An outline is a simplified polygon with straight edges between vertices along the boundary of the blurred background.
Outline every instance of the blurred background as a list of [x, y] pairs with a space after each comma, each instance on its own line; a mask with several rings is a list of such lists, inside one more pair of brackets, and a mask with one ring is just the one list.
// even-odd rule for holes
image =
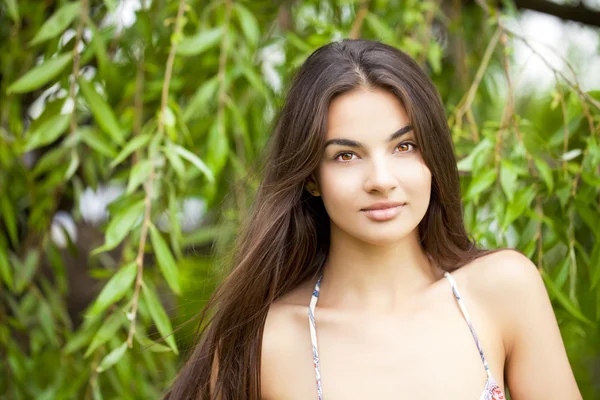
[[261, 175], [257, 166], [273, 121], [294, 71], [312, 51], [325, 43], [347, 37], [376, 39], [395, 46], [412, 55], [434, 81], [443, 98], [456, 147], [468, 230], [483, 247], [516, 247], [537, 264], [550, 295], [576, 378], [585, 399], [600, 399], [600, 13], [600, 0], [474, 0], [305, 0], [206, 1], [200, 0], [0, 0], [0, 399], [159, 399], [193, 343], [197, 314], [227, 270], [239, 222], [244, 219]]

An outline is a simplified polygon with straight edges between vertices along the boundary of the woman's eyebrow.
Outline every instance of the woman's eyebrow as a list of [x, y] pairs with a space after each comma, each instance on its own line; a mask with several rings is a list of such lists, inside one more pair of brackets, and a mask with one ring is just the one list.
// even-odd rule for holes
[[[338, 145], [357, 148], [361, 148], [363, 147], [362, 143], [353, 140], [340, 138], [333, 139], [329, 140], [325, 143], [324, 149], [325, 148], [330, 145]], [[396, 140], [401, 137], [412, 131], [412, 125], [408, 125], [393, 133], [388, 139], [389, 142]]]

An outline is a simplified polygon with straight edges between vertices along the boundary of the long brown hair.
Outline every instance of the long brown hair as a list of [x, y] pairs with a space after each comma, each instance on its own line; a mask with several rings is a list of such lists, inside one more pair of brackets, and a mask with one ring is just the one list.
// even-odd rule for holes
[[[263, 178], [256, 195], [253, 209], [239, 236], [233, 259], [233, 269], [213, 295], [203, 313], [203, 326], [195, 349], [179, 374], [166, 399], [210, 399], [211, 378], [215, 385], [213, 397], [225, 400], [260, 400], [260, 358], [263, 327], [271, 302], [320, 273], [329, 251], [329, 218], [320, 199], [312, 196], [304, 189], [305, 181], [316, 169], [322, 156], [329, 104], [337, 96], [359, 88], [382, 88], [396, 95], [406, 109], [424, 160], [432, 175], [431, 197], [427, 213], [419, 225], [421, 244], [428, 257], [444, 270], [451, 271], [486, 253], [474, 245], [465, 231], [462, 213], [459, 179], [451, 136], [440, 97], [432, 82], [413, 60], [400, 50], [376, 41], [360, 40], [344, 40], [323, 46], [310, 55], [296, 74], [275, 123], [264, 164]], [[218, 375], [210, 377], [215, 360], [218, 365]]]

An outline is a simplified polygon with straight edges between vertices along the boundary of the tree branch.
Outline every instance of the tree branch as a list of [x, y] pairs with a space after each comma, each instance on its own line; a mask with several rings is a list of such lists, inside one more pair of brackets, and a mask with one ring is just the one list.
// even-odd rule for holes
[[80, 17], [77, 29], [73, 50], [73, 69], [72, 74], [73, 78], [69, 90], [69, 97], [73, 103], [73, 109], [71, 113], [70, 128], [70, 134], [74, 135], [77, 128], [76, 111], [76, 91], [77, 81], [79, 77], [80, 69], [80, 56], [78, 48], [82, 38], [88, 10], [88, 4], [87, 0], [82, 0], [81, 5]]
[[583, 2], [580, 0], [577, 6], [573, 6], [563, 5], [548, 1], [540, 0], [515, 0], [515, 5], [520, 9], [527, 9], [543, 13], [557, 17], [561, 19], [582, 23], [588, 25], [600, 27], [600, 11], [596, 11], [585, 6]]
[[[218, 74], [217, 76], [219, 85], [218, 104], [218, 120], [220, 129], [223, 125], [224, 112], [226, 101], [225, 81], [228, 52], [229, 42], [229, 27], [233, 4], [232, 5], [232, 0], [226, 0], [225, 5], [225, 13], [223, 25], [224, 33], [220, 48]], [[220, 134], [225, 134], [221, 130]]]
[[[576, 76], [574, 76], [574, 82], [569, 79], [563, 72], [553, 67], [551, 63], [532, 46], [528, 39], [527, 39], [499, 23], [500, 28], [510, 36], [517, 39], [521, 40], [549, 69], [562, 78], [565, 83], [574, 90], [583, 101], [586, 100], [600, 111], [600, 102], [596, 100], [587, 93], [582, 90]], [[561, 57], [571, 72], [575, 75], [573, 68], [567, 60]]]
[[[459, 129], [462, 127], [462, 122], [465, 114], [468, 114], [471, 109], [476, 94], [484, 74], [488, 66], [494, 51], [500, 38], [501, 30], [497, 29], [490, 40], [483, 56], [482, 61], [476, 73], [474, 80], [467, 93], [459, 102], [456, 108], [455, 114], [455, 123]], [[473, 141], [478, 141], [478, 139], [474, 133]]]
[[[140, 240], [136, 259], [137, 269], [137, 273], [130, 317], [131, 323], [127, 341], [129, 349], [133, 344], [133, 338], [136, 329], [135, 327], [140, 291], [143, 282], [144, 250], [150, 224], [151, 214], [151, 201], [153, 186], [155, 175], [154, 163], [151, 163], [151, 168], [149, 177], [145, 184], [145, 199], [144, 197], [145, 208], [144, 217], [141, 229]], [[164, 116], [168, 106], [168, 96], [178, 39], [181, 35], [185, 5], [185, 0], [180, 0], [177, 14], [175, 22], [175, 27], [173, 36], [177, 40], [173, 40], [166, 64], [165, 78], [163, 83], [161, 101], [161, 106], [158, 123], [158, 135], [164, 135]]]
[[356, 17], [353, 22], [351, 28], [349, 35], [349, 39], [358, 39], [360, 36], [360, 31], [366, 17], [368, 13], [369, 0], [363, 0], [361, 3], [360, 8], [356, 15]]

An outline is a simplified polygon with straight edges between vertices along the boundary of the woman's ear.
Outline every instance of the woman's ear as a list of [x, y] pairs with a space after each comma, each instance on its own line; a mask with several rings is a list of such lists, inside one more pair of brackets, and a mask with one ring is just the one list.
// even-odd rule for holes
[[320, 192], [318, 184], [314, 175], [315, 174], [311, 174], [307, 179], [306, 182], [305, 187], [308, 192], [312, 195], [316, 197], [320, 196]]

